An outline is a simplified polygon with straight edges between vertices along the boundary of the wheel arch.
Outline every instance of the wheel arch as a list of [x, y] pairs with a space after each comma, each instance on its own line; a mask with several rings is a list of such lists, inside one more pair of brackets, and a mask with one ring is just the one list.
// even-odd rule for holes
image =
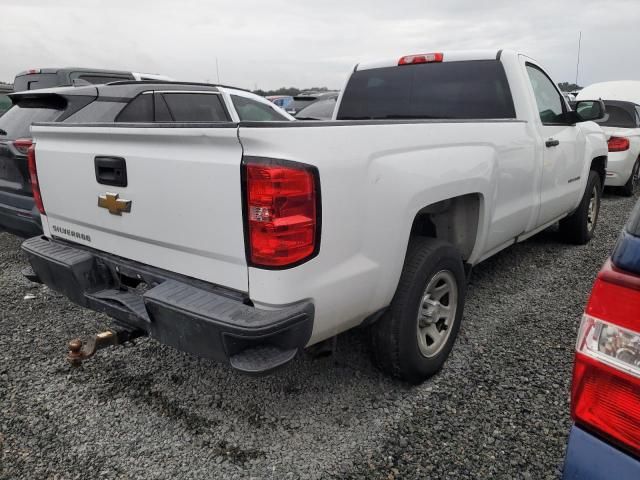
[[475, 249], [479, 235], [480, 221], [483, 209], [483, 197], [481, 193], [476, 192], [445, 199], [420, 208], [415, 214], [411, 228], [410, 237], [419, 236], [441, 239], [455, 246], [461, 254], [463, 261], [468, 261]]

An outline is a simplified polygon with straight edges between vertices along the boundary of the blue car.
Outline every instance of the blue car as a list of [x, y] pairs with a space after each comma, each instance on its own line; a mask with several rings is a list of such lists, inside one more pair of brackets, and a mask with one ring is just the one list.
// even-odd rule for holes
[[612, 254], [598, 274], [580, 326], [576, 349], [571, 398], [571, 411], [574, 424], [570, 434], [563, 475], [563, 480], [636, 480], [640, 479], [640, 202], [638, 202]]

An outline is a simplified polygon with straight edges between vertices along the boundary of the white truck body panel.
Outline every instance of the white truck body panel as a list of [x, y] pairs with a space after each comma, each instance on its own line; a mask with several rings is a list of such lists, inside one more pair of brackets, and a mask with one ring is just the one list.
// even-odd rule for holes
[[[516, 236], [526, 232], [537, 202], [530, 179], [536, 169], [533, 144], [528, 136], [526, 122], [503, 122], [419, 123], [415, 124], [350, 126], [346, 127], [240, 128], [240, 137], [245, 154], [295, 159], [319, 167], [321, 180], [323, 218], [321, 248], [317, 257], [295, 268], [276, 272], [255, 268], [249, 268], [250, 295], [254, 303], [264, 306], [288, 304], [302, 298], [312, 298], [316, 307], [314, 337], [325, 338], [359, 323], [370, 314], [388, 305], [394, 293], [401, 271], [412, 222], [422, 207], [450, 198], [467, 194], [477, 194], [482, 200], [482, 217], [475, 247], [468, 257], [469, 263], [475, 263], [488, 251], [513, 242]], [[325, 147], [310, 149], [308, 145], [321, 145]]]
[[[38, 164], [38, 174], [42, 181], [41, 192], [46, 199], [46, 232], [52, 232], [54, 226], [90, 236], [91, 242], [59, 232], [57, 236], [133, 260], [243, 291], [247, 290], [247, 275], [242, 221], [239, 160], [242, 154], [235, 128], [187, 129], [165, 128], [112, 128], [106, 127], [72, 128], [59, 127], [34, 127], [33, 132], [38, 138], [38, 155], [48, 159]], [[126, 188], [100, 185], [95, 181], [94, 158], [96, 154], [126, 157], [129, 184]], [[98, 196], [107, 192], [118, 193], [121, 198], [132, 201], [131, 213], [116, 216], [97, 206]]]

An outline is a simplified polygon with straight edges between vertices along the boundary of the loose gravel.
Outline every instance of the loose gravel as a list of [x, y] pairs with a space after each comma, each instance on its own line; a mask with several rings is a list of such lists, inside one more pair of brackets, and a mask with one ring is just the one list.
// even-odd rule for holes
[[561, 244], [555, 231], [549, 230], [488, 260], [474, 269], [460, 337], [442, 373], [417, 388], [389, 379], [372, 367], [361, 330], [341, 335], [335, 355], [317, 360], [306, 355], [271, 376], [256, 378], [242, 376], [221, 365], [192, 357], [144, 338], [133, 345], [104, 350], [78, 370], [65, 364], [66, 340], [79, 335], [87, 336], [109, 326], [108, 318], [75, 306], [46, 287], [29, 284], [19, 273], [27, 262], [19, 250], [20, 240], [8, 234], [0, 233], [0, 479], [224, 479], [424, 478], [441, 479], [494, 478], [551, 479], [559, 476], [570, 424], [568, 406], [573, 349], [579, 318], [598, 269], [609, 253], [636, 199], [607, 195], [603, 201], [597, 236], [589, 245], [578, 247]]

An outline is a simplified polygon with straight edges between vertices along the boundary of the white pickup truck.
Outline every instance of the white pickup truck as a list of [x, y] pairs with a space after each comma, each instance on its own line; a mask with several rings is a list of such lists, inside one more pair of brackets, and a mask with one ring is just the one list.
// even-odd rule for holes
[[359, 325], [370, 326], [373, 355], [381, 369], [415, 384], [438, 371], [450, 352], [461, 323], [467, 279], [471, 266], [559, 221], [561, 234], [574, 243], [587, 243], [594, 233], [607, 160], [607, 145], [601, 128], [591, 121], [604, 115], [601, 101], [581, 102], [580, 115], [570, 109], [555, 84], [534, 60], [512, 51], [473, 51], [412, 55], [356, 66], [343, 89], [332, 121], [159, 124], [40, 124], [32, 127], [35, 145], [29, 156], [34, 195], [42, 216], [44, 234], [22, 244], [33, 269], [30, 276], [84, 306], [110, 314], [120, 326], [143, 333], [182, 350], [229, 363], [240, 372], [264, 373], [291, 360], [298, 351]]

